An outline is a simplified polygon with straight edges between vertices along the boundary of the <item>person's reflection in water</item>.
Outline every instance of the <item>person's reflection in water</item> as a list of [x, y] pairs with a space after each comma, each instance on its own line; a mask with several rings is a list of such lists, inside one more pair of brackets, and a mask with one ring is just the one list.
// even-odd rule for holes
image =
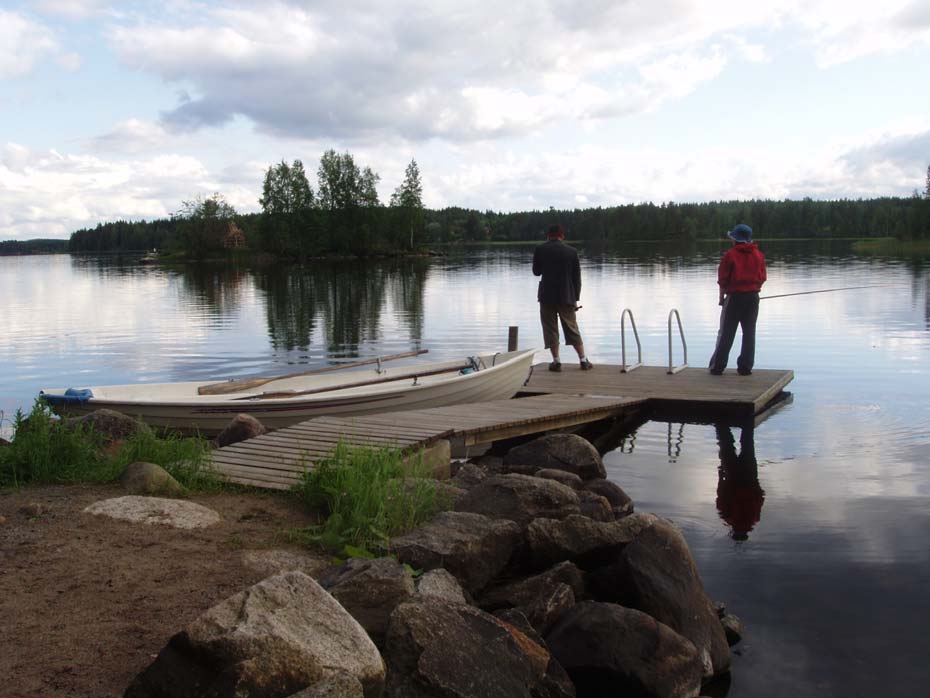
[[716, 505], [720, 516], [731, 528], [731, 534], [734, 540], [743, 541], [748, 539], [748, 534], [760, 520], [765, 494], [759, 483], [754, 443], [754, 425], [750, 422], [741, 426], [740, 445], [740, 453], [736, 452], [734, 436], [729, 426], [719, 424], [715, 425], [720, 461]]

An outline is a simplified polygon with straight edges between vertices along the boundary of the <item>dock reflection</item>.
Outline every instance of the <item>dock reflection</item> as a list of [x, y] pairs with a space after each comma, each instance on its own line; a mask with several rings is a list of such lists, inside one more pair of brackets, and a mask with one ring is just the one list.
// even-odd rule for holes
[[727, 523], [731, 530], [731, 537], [737, 541], [745, 541], [756, 524], [760, 521], [765, 495], [758, 478], [758, 465], [755, 453], [754, 432], [755, 426], [751, 420], [740, 426], [739, 449], [737, 453], [735, 438], [731, 426], [723, 424], [714, 424], [719, 452], [718, 482], [716, 504], [720, 518]]

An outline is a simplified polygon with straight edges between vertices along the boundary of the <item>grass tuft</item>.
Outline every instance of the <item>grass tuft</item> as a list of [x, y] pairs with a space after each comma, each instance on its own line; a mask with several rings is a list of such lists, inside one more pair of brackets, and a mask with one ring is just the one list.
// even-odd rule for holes
[[206, 467], [209, 444], [206, 440], [170, 435], [160, 439], [148, 429], [141, 429], [127, 439], [114, 450], [106, 448], [107, 439], [88, 426], [66, 427], [63, 421], [54, 417], [47, 405], [38, 400], [28, 416], [18, 410], [13, 421], [14, 433], [10, 444], [0, 448], [0, 487], [17, 487], [29, 484], [104, 483], [115, 481], [129, 463], [139, 461], [152, 462], [163, 467], [186, 488], [199, 491], [217, 489], [223, 486], [218, 477]]
[[326, 516], [325, 522], [301, 532], [300, 538], [320, 545], [332, 553], [349, 557], [359, 557], [384, 552], [390, 538], [408, 532], [450, 505], [447, 497], [436, 488], [435, 481], [428, 477], [430, 468], [417, 457], [407, 462], [399, 450], [355, 447], [340, 442], [329, 457], [316, 462], [312, 470], [305, 471], [294, 492], [308, 507]]

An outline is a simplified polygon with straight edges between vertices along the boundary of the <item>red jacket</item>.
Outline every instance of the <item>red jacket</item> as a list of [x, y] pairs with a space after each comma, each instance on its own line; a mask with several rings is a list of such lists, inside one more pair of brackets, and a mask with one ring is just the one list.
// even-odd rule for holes
[[735, 245], [723, 256], [718, 269], [718, 283], [724, 293], [759, 292], [766, 279], [766, 269], [764, 256], [755, 243], [740, 243]]

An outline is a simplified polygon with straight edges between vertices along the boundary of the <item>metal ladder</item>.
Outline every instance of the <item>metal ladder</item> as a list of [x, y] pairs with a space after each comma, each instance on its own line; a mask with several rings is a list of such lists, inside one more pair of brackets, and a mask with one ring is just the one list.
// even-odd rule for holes
[[[642, 349], [635, 322], [631, 309], [624, 308], [621, 315], [621, 372], [628, 373], [643, 366]], [[671, 375], [678, 373], [688, 367], [687, 356], [687, 346], [684, 335], [679, 310], [672, 308], [669, 313], [668, 320], [668, 368], [667, 373]], [[628, 316], [637, 348], [637, 362], [632, 364], [627, 364], [626, 339], [626, 322]], [[673, 357], [672, 322], [673, 316], [676, 320], [683, 351], [683, 362], [679, 365], [674, 365]]]

